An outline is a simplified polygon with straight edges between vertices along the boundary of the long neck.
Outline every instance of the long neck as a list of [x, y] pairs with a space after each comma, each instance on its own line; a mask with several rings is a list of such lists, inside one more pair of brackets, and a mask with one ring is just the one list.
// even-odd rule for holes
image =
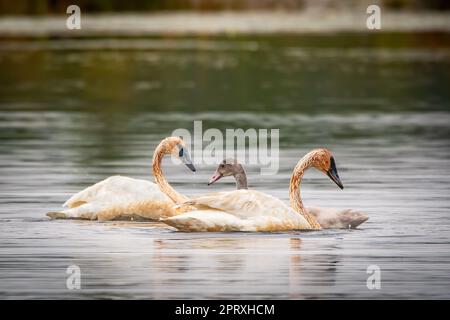
[[165, 178], [161, 169], [161, 163], [165, 153], [164, 151], [164, 147], [161, 143], [156, 149], [153, 156], [152, 168], [153, 174], [158, 185], [161, 191], [169, 197], [176, 203], [181, 203], [189, 200], [190, 199], [182, 195], [172, 188]]
[[237, 172], [239, 173], [234, 174], [234, 176], [236, 183], [236, 189], [240, 190], [241, 189], [248, 189], [247, 184], [247, 180], [245, 171], [241, 170], [243, 171]]
[[297, 164], [295, 168], [291, 177], [290, 184], [289, 192], [290, 198], [290, 203], [291, 207], [299, 213], [306, 219], [313, 229], [321, 229], [321, 227], [314, 216], [307, 212], [303, 205], [301, 198], [300, 191], [300, 186], [304, 173], [307, 169], [311, 167], [311, 161], [307, 155], [300, 160]]

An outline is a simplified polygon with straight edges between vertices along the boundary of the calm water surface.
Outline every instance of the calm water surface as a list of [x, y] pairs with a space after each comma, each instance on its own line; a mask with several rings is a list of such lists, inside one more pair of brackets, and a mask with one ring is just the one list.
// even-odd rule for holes
[[[450, 45], [437, 35], [412, 35], [401, 36], [409, 42], [344, 36], [320, 36], [259, 38], [43, 40], [2, 41], [0, 51], [0, 298], [163, 298], [167, 299], [188, 298], [450, 298], [450, 161], [450, 72]], [[357, 209], [367, 213], [371, 219], [356, 230], [328, 230], [315, 232], [259, 233], [181, 233], [158, 223], [119, 222], [49, 221], [44, 213], [57, 209], [71, 194], [110, 175], [121, 174], [136, 178], [152, 179], [150, 165], [153, 150], [159, 141], [177, 128], [193, 129], [193, 120], [203, 120], [203, 128], [280, 128], [280, 167], [278, 175], [260, 176], [258, 166], [247, 167], [251, 188], [266, 192], [287, 201], [289, 176], [297, 160], [313, 147], [324, 146], [333, 150], [345, 188], [342, 192], [326, 177], [312, 170], [306, 174], [302, 192], [306, 205]], [[235, 188], [231, 179], [210, 187], [206, 185], [214, 166], [199, 166], [197, 175], [166, 160], [164, 164], [167, 177], [180, 192], [189, 195]], [[74, 264], [82, 268], [81, 290], [68, 291], [66, 268]], [[366, 285], [367, 269], [371, 264], [381, 268], [381, 290], [369, 290]]]

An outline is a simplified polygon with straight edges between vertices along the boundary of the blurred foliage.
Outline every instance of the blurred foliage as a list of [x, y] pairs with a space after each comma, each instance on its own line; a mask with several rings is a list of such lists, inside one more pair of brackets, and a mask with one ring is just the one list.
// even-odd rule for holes
[[[450, 82], [450, 33], [382, 33], [366, 34], [350, 33], [336, 35], [231, 36], [188, 38], [147, 38], [145, 42], [153, 44], [151, 50], [132, 49], [133, 41], [126, 40], [129, 46], [124, 50], [111, 48], [95, 50], [89, 47], [90, 40], [61, 41], [56, 39], [33, 41], [35, 50], [0, 51], [0, 110], [29, 111], [79, 111], [101, 113], [106, 119], [119, 112], [122, 118], [138, 112], [262, 112], [290, 113], [299, 112], [310, 114], [326, 112], [336, 113], [426, 111], [450, 111], [450, 92], [447, 87]], [[59, 50], [52, 50], [47, 41], [60, 44]], [[64, 43], [76, 43], [76, 48], [64, 47]]]
[[136, 0], [26, 0], [0, 0], [0, 14], [17, 15], [29, 15], [52, 14], [65, 12], [66, 8], [72, 4], [77, 4], [86, 11], [91, 12], [137, 12], [160, 11], [183, 10], [196, 10], [200, 11], [217, 10], [248, 10], [271, 9], [283, 9], [288, 10], [297, 9], [303, 9], [307, 7], [316, 7], [333, 8], [337, 7], [346, 8], [359, 7], [364, 4], [378, 3], [386, 7], [394, 9], [423, 10], [421, 9], [440, 10], [450, 10], [450, 1], [446, 0], [379, 0], [375, 1], [335, 0], [150, 0], [146, 1]]

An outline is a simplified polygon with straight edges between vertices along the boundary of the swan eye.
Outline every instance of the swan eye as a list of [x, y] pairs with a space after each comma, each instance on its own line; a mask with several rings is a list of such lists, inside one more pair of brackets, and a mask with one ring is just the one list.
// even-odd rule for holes
[[179, 157], [183, 157], [184, 151], [184, 150], [182, 147], [179, 152]]

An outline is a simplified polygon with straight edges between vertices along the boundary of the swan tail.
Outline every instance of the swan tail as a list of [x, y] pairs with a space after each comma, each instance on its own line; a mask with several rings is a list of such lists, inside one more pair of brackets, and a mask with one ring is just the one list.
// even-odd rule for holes
[[368, 215], [365, 214], [351, 209], [346, 209], [338, 213], [337, 218], [337, 227], [348, 229], [352, 229], [356, 228], [360, 225], [365, 222], [369, 219]]
[[77, 207], [55, 212], [51, 212], [47, 213], [47, 216], [53, 219], [73, 219], [96, 220], [102, 221], [119, 220], [125, 218], [135, 217], [140, 220], [148, 220], [152, 221], [157, 220], [162, 217], [169, 217], [177, 214], [171, 203], [163, 201], [148, 200], [150, 201], [142, 201], [129, 204], [121, 204], [107, 206], [89, 203]]
[[363, 213], [353, 210], [349, 209], [348, 212], [351, 218], [350, 219], [349, 228], [356, 228], [360, 225], [365, 222], [369, 219], [369, 216]]
[[74, 219], [91, 220], [95, 220], [97, 219], [97, 215], [93, 207], [89, 204], [84, 204], [86, 205], [81, 205], [77, 207], [60, 211], [49, 212], [45, 215], [53, 219]]
[[46, 213], [46, 217], [47, 216], [52, 219], [67, 219], [70, 217], [63, 211], [53, 211], [55, 212], [50, 212]]
[[369, 216], [361, 212], [351, 209], [339, 210], [327, 208], [307, 207], [307, 211], [315, 217], [323, 229], [352, 229], [356, 228], [360, 225], [368, 220]]

